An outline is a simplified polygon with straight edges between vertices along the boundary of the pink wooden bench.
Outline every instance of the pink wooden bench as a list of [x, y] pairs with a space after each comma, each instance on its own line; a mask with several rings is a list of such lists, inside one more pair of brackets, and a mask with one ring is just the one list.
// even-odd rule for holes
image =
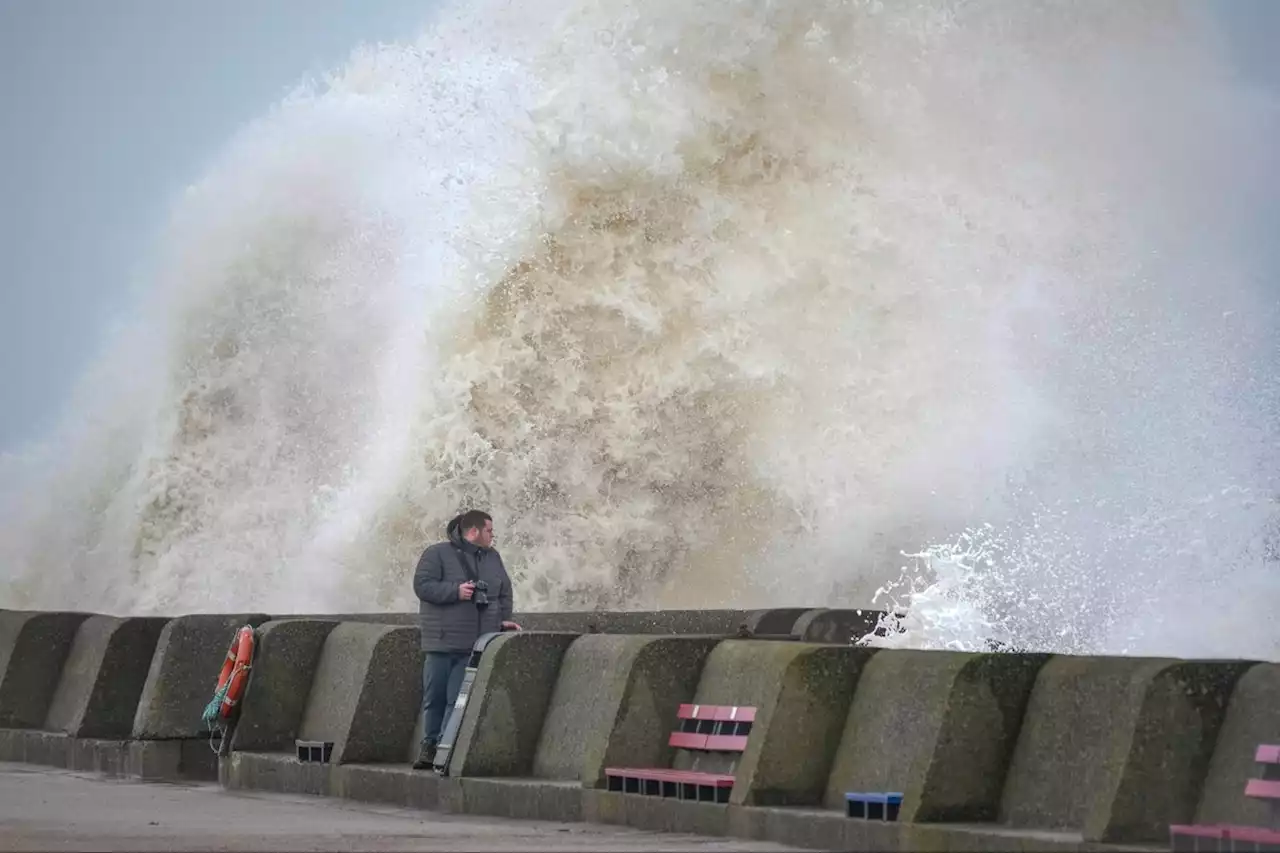
[[667, 768], [605, 768], [608, 791], [727, 804], [734, 781], [733, 769], [745, 749], [757, 709], [750, 707], [681, 704], [678, 709], [679, 729], [669, 734], [668, 745], [692, 753], [691, 762], [695, 767], [705, 758], [717, 759], [722, 766], [711, 772], [696, 769], [682, 770]]
[[1226, 825], [1170, 825], [1171, 849], [1177, 853], [1185, 851], [1223, 853], [1280, 853], [1280, 745], [1260, 745], [1254, 759], [1261, 767], [1261, 778], [1249, 779], [1245, 787], [1244, 796], [1265, 800], [1270, 803], [1271, 827], [1257, 827]]

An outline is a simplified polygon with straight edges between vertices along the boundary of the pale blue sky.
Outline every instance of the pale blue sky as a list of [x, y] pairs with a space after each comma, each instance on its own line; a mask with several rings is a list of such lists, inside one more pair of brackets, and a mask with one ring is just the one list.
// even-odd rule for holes
[[[135, 267], [143, 262], [177, 192], [193, 181], [237, 128], [263, 112], [302, 77], [337, 67], [358, 43], [411, 37], [429, 17], [435, 0], [112, 0], [0, 0], [0, 251], [0, 450], [11, 448], [51, 427], [65, 394], [95, 350], [112, 312], [121, 306]], [[1233, 36], [1242, 73], [1280, 93], [1280, 65], [1273, 48], [1280, 40], [1280, 0], [1216, 0]], [[1260, 222], [1260, 238], [1274, 229]]]

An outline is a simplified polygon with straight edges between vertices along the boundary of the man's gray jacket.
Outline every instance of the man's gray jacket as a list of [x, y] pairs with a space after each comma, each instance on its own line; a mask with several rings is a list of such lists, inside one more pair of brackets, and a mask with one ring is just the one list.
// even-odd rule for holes
[[[429, 652], [469, 652], [480, 635], [501, 630], [501, 622], [511, 620], [513, 604], [511, 581], [497, 550], [479, 547], [463, 539], [454, 518], [447, 530], [449, 540], [428, 547], [421, 556], [415, 571], [413, 583], [415, 593], [419, 599], [419, 623], [422, 650]], [[462, 601], [459, 597], [458, 585], [468, 581], [483, 580], [488, 584], [489, 607], [477, 608], [473, 600]]]

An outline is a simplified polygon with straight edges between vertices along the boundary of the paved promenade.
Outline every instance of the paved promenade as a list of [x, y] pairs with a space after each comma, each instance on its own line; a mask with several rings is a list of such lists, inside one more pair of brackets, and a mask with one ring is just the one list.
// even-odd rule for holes
[[592, 824], [564, 824], [442, 814], [356, 804], [351, 801], [228, 792], [215, 785], [146, 784], [25, 765], [0, 763], [0, 851], [273, 851], [279, 853], [310, 851], [511, 851], [781, 851], [793, 849], [770, 843], [657, 833]]

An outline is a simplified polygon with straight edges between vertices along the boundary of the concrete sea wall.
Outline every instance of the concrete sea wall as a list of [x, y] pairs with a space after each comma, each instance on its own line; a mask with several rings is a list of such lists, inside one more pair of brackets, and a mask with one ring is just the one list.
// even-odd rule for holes
[[[553, 614], [535, 630], [505, 635], [488, 647], [478, 673], [447, 777], [410, 769], [420, 731], [421, 656], [412, 624], [351, 614], [271, 618], [259, 613], [153, 619], [0, 611], [0, 758], [150, 778], [216, 778], [228, 787], [338, 797], [451, 812], [624, 824], [644, 828], [769, 840], [824, 850], [1062, 850], [1167, 849], [1168, 824], [1207, 821], [1262, 823], [1261, 806], [1242, 797], [1256, 744], [1280, 738], [1280, 664], [1250, 662], [875, 650], [853, 647], [843, 635], [854, 617], [837, 611], [774, 611], [750, 613]], [[689, 756], [666, 745], [680, 703], [755, 706], [756, 716], [727, 803], [693, 802], [606, 791], [606, 767], [685, 767]], [[249, 685], [231, 738], [217, 755], [199, 721], [231, 638], [242, 624], [256, 625], [260, 636]], [[848, 791], [901, 791], [905, 798], [898, 822], [865, 822], [844, 817], [844, 793]], [[293, 752], [295, 738], [333, 742], [330, 763], [300, 763]], [[807, 642], [802, 637], [815, 624], [838, 642]]]

